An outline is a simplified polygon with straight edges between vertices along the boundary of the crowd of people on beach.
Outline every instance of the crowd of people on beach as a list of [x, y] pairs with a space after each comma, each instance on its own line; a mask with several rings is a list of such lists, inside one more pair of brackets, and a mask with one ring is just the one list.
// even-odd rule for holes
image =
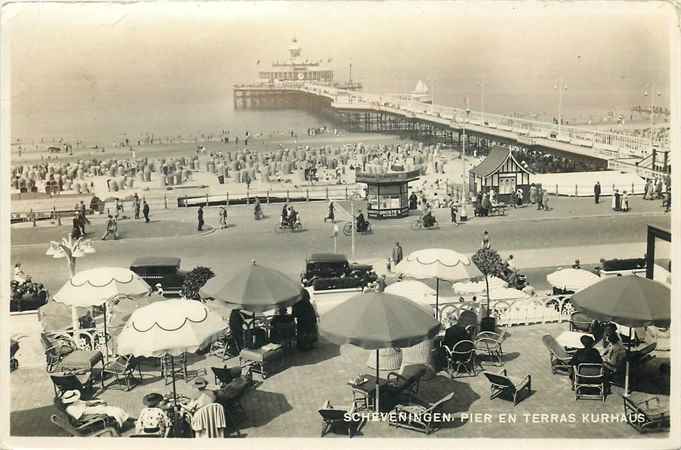
[[538, 150], [512, 146], [513, 154], [517, 161], [527, 169], [534, 173], [555, 173], [578, 172], [588, 172], [592, 171], [605, 170], [605, 168], [592, 162], [569, 158]]

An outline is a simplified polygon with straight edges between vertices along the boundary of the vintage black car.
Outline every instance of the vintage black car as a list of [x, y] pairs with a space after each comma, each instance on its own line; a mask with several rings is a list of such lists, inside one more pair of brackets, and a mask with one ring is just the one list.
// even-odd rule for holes
[[130, 269], [142, 278], [154, 289], [159, 282], [165, 296], [171, 296], [180, 295], [186, 274], [186, 272], [180, 270], [181, 259], [177, 257], [165, 257], [150, 256], [137, 258], [131, 265]]
[[48, 297], [48, 293], [45, 287], [40, 283], [29, 281], [22, 283], [12, 280], [10, 283], [11, 290], [10, 303], [10, 312], [19, 312], [36, 310], [47, 303]]
[[371, 282], [376, 281], [377, 277], [372, 265], [350, 263], [345, 255], [330, 253], [316, 253], [307, 258], [305, 271], [301, 276], [301, 282], [304, 287], [308, 287], [313, 286], [315, 290], [345, 289], [366, 287]]

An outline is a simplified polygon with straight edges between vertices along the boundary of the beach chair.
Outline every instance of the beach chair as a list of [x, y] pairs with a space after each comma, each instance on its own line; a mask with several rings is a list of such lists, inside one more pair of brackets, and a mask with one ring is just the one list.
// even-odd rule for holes
[[91, 376], [84, 385], [75, 374], [66, 374], [56, 375], [52, 374], [50, 377], [52, 381], [55, 394], [55, 398], [60, 398], [63, 394], [65, 392], [69, 390], [78, 390], [81, 394], [81, 398], [85, 400], [90, 399], [94, 396], [95, 392]]
[[54, 405], [57, 412], [50, 417], [51, 422], [64, 431], [72, 436], [85, 437], [91, 437], [108, 436], [115, 437], [120, 435], [115, 427], [115, 419], [104, 414], [95, 414], [83, 415], [78, 421], [67, 413], [64, 407], [59, 400], [55, 400]]
[[528, 395], [531, 393], [531, 374], [523, 378], [508, 377], [506, 369], [502, 369], [498, 372], [491, 372], [487, 371], [483, 372], [490, 383], [490, 399], [493, 399], [505, 394], [511, 396], [515, 407], [518, 404], [520, 395], [523, 391], [527, 391]]
[[450, 377], [452, 379], [462, 375], [477, 376], [476, 365], [476, 355], [474, 342], [470, 340], [461, 340], [454, 345], [453, 349], [451, 349], [447, 346], [443, 344], [447, 359], [447, 370]]
[[360, 418], [355, 419], [350, 415], [350, 420], [346, 420], [346, 414], [353, 414], [353, 408], [339, 407], [332, 406], [329, 401], [326, 401], [322, 407], [318, 411], [322, 419], [322, 425], [320, 437], [324, 437], [329, 431], [337, 432], [338, 429], [343, 428], [343, 433], [347, 433], [350, 439], [357, 431], [363, 422]]
[[624, 403], [624, 412], [628, 423], [640, 433], [657, 432], [668, 431], [670, 426], [670, 417], [668, 405], [663, 405], [660, 401], [659, 397], [652, 397], [642, 401], [636, 402], [627, 397], [623, 397]]
[[569, 374], [571, 368], [570, 363], [572, 355], [565, 350], [565, 348], [560, 345], [552, 335], [544, 335], [541, 340], [549, 353], [550, 365], [552, 374], [555, 374], [562, 370], [565, 374]]
[[47, 372], [51, 372], [58, 371], [60, 367], [59, 367], [63, 358], [74, 350], [74, 346], [69, 342], [63, 339], [52, 339], [42, 332], [40, 337], [46, 359], [46, 368]]
[[420, 381], [422, 377], [426, 374], [427, 370], [426, 365], [412, 365], [406, 366], [399, 372], [390, 372], [387, 376], [387, 383], [381, 386], [381, 395], [394, 401], [404, 400], [408, 403], [412, 401], [413, 397], [418, 394]]
[[77, 427], [71, 425], [67, 419], [61, 415], [55, 414], [50, 416], [50, 421], [65, 432], [72, 436], [81, 437], [100, 437], [104, 436], [111, 437], [118, 437], [119, 435], [118, 431], [112, 426], [104, 426], [104, 422], [100, 419], [86, 422]]
[[[476, 356], [486, 356], [492, 364], [499, 366], [503, 365], [503, 358], [502, 339], [500, 335], [494, 332], [489, 331], [485, 331], [478, 334], [475, 339]], [[476, 359], [481, 363], [480, 358]]]
[[227, 427], [227, 421], [223, 406], [217, 403], [212, 403], [201, 408], [192, 415], [191, 426], [195, 433], [195, 437], [200, 438], [221, 438], [225, 437], [225, 430]]
[[428, 434], [438, 430], [438, 424], [435, 418], [439, 417], [439, 411], [445, 403], [451, 400], [454, 396], [454, 391], [447, 395], [436, 402], [432, 403], [409, 405], [397, 405], [389, 416], [389, 425], [408, 429]]
[[[127, 392], [138, 384], [142, 382], [141, 368], [137, 359], [131, 356], [119, 356], [110, 360], [104, 367], [104, 374], [112, 375], [115, 378], [109, 386], [123, 382], [125, 383]], [[136, 378], [134, 373], [136, 368], [140, 378]]]
[[591, 399], [599, 399], [605, 402], [606, 396], [606, 384], [604, 368], [603, 364], [587, 363], [583, 363], [573, 367], [574, 373], [573, 387], [577, 401], [584, 398]]

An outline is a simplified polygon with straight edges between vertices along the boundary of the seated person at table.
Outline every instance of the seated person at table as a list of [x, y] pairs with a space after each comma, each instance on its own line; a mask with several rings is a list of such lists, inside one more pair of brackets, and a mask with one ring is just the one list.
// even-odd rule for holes
[[606, 336], [603, 355], [604, 365], [611, 377], [622, 370], [626, 361], [626, 350], [620, 339], [618, 334], [615, 332], [611, 332]]
[[[583, 347], [582, 349], [577, 350], [570, 361], [570, 366], [576, 367], [580, 364], [589, 363], [601, 364], [603, 361], [599, 352], [593, 347], [595, 343], [594, 339], [589, 336], [585, 335], [579, 339]], [[570, 378], [574, 380], [574, 373], [572, 368], [570, 371]]]
[[472, 340], [470, 335], [464, 326], [457, 324], [450, 326], [446, 331], [442, 343], [447, 346], [451, 350], [453, 350], [456, 344], [461, 341], [466, 340]]
[[246, 389], [253, 384], [253, 379], [252, 374], [249, 370], [246, 375], [241, 375], [241, 367], [237, 367], [230, 368], [229, 373], [231, 378], [228, 382], [222, 383], [214, 393], [216, 398], [216, 402], [221, 404], [226, 410], [230, 410], [233, 402], [238, 400]]
[[171, 428], [172, 424], [169, 418], [165, 412], [160, 406], [164, 399], [162, 395], [157, 393], [151, 393], [143, 396], [143, 403], [145, 406], [141, 411], [137, 420], [135, 428], [137, 434], [159, 434], [165, 436], [167, 431]]
[[193, 382], [193, 386], [197, 389], [197, 393], [193, 400], [187, 404], [186, 408], [192, 413], [203, 407], [216, 402], [216, 397], [215, 393], [211, 390], [207, 390], [208, 382], [204, 377], [197, 377]]
[[308, 290], [302, 290], [302, 299], [292, 306], [293, 314], [296, 318], [296, 322], [297, 330], [296, 329], [297, 345], [299, 350], [308, 350], [312, 348], [314, 344], [318, 339], [317, 315], [315, 310], [310, 301], [310, 296]]
[[66, 413], [78, 421], [87, 415], [92, 415], [103, 414], [115, 419], [119, 429], [122, 429], [124, 423], [128, 420], [129, 416], [122, 408], [112, 406], [108, 406], [104, 401], [98, 400], [85, 401], [81, 400], [81, 393], [77, 390], [70, 390], [65, 392], [59, 400], [64, 405]]
[[276, 314], [272, 318], [270, 322], [271, 329], [270, 334], [270, 340], [274, 343], [282, 343], [287, 338], [294, 336], [287, 336], [287, 327], [291, 327], [295, 328], [294, 321], [294, 316], [287, 314], [287, 307], [279, 307]]

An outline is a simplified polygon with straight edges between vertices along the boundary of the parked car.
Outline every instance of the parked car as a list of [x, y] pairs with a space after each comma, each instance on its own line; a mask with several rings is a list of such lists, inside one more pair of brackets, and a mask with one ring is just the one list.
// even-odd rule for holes
[[36, 310], [47, 303], [48, 297], [48, 293], [44, 285], [30, 281], [22, 283], [12, 280], [10, 283], [11, 290], [10, 305], [10, 312], [21, 312], [25, 311]]
[[180, 295], [186, 274], [186, 272], [180, 269], [181, 259], [177, 257], [167, 257], [150, 256], [137, 258], [130, 266], [130, 270], [136, 273], [149, 284], [154, 289], [159, 282], [165, 296], [172, 295]]
[[634, 275], [645, 276], [646, 270], [646, 260], [643, 258], [631, 258], [629, 259], [614, 259], [602, 261], [601, 267], [596, 268], [596, 271], [601, 278], [605, 278], [613, 276], [623, 275]]
[[376, 281], [377, 277], [372, 265], [362, 264], [350, 263], [345, 255], [330, 253], [315, 253], [306, 259], [306, 264], [305, 271], [301, 276], [301, 284], [305, 287], [313, 286], [315, 290], [345, 289], [366, 287], [370, 283]]

